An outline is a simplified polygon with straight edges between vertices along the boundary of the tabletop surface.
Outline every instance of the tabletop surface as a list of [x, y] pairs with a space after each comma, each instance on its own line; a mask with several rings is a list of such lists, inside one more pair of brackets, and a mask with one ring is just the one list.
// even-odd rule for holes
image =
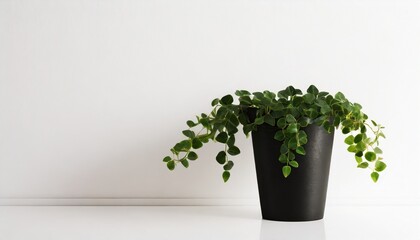
[[420, 240], [420, 206], [416, 205], [409, 206], [328, 206], [323, 220], [308, 222], [279, 222], [262, 220], [258, 206], [0, 206], [0, 240], [12, 240], [29, 239], [33, 240], [86, 239], [115, 240], [146, 239], [197, 240], [214, 239], [221, 240], [226, 239], [255, 240], [288, 239], [334, 240], [390, 239]]

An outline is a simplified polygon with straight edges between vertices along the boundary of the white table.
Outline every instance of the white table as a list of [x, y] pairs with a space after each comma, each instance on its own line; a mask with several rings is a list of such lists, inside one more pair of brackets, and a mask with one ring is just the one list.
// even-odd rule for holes
[[326, 215], [324, 220], [309, 222], [278, 222], [261, 220], [259, 206], [120, 206], [50, 206], [0, 206], [0, 240], [82, 240], [87, 239], [110, 240], [124, 240], [137, 239], [152, 240], [156, 239], [185, 240], [203, 240], [207, 239], [228, 240], [266, 240], [277, 239], [294, 240], [298, 239], [319, 240], [347, 240], [373, 240], [377, 239], [386, 240], [420, 240], [420, 206], [327, 206]]

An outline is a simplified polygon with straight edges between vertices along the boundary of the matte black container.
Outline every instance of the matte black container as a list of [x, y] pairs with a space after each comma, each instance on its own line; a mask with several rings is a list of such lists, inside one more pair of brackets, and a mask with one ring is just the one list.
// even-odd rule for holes
[[299, 164], [299, 168], [293, 168], [291, 173], [286, 179], [282, 173], [282, 167], [284, 164], [280, 163], [278, 159], [282, 142], [275, 140], [274, 136], [278, 128], [265, 124], [258, 126], [257, 131], [252, 131], [252, 137], [259, 193], [262, 215], [263, 219], [281, 221], [309, 221], [322, 219], [324, 214], [332, 149], [334, 136], [334, 132], [330, 134], [321, 127], [314, 125], [309, 125], [304, 129], [308, 136], [308, 142], [305, 146], [306, 156], [296, 155], [296, 160]]

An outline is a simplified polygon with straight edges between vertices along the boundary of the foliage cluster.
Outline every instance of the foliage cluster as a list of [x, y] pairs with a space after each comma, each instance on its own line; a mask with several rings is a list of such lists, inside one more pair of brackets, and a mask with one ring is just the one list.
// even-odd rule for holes
[[[382, 151], [379, 147], [379, 140], [386, 137], [383, 132], [383, 126], [372, 120], [368, 122], [368, 116], [362, 112], [361, 104], [350, 102], [340, 91], [334, 95], [319, 90], [311, 84], [305, 93], [291, 86], [276, 93], [270, 91], [256, 92], [251, 93], [246, 90], [237, 90], [235, 94], [238, 102], [234, 104], [234, 97], [229, 95], [214, 99], [211, 103], [212, 109], [210, 113], [198, 115], [195, 120], [188, 120], [186, 123], [189, 128], [181, 132], [187, 138], [177, 143], [171, 148], [172, 156], [166, 156], [163, 160], [167, 165], [168, 169], [173, 170], [180, 163], [187, 169], [191, 161], [195, 161], [198, 157], [196, 150], [211, 140], [223, 144], [222, 148], [216, 155], [215, 160], [223, 166], [222, 178], [226, 182], [230, 176], [230, 171], [235, 164], [230, 157], [240, 154], [240, 150], [235, 143], [235, 136], [241, 125], [243, 133], [247, 136], [253, 131], [257, 131], [259, 125], [266, 124], [278, 127], [274, 138], [282, 143], [279, 152], [278, 159], [282, 164], [281, 172], [286, 178], [291, 174], [292, 169], [300, 167], [296, 155], [306, 155], [305, 145], [309, 140], [304, 128], [309, 124], [315, 124], [321, 126], [330, 133], [335, 129], [340, 129], [343, 134], [347, 135], [345, 142], [348, 146], [347, 151], [352, 153], [359, 168], [371, 169], [371, 178], [375, 182], [379, 179], [379, 173], [387, 167], [381, 155]], [[256, 118], [251, 120], [247, 113], [250, 108], [256, 109]]]

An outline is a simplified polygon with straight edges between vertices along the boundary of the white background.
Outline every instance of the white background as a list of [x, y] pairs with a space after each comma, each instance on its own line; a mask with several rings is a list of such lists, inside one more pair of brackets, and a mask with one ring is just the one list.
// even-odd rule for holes
[[290, 85], [304, 89], [312, 83], [329, 92], [343, 91], [350, 100], [361, 103], [369, 116], [386, 126], [387, 139], [382, 145], [388, 167], [376, 185], [370, 181], [369, 171], [357, 169], [351, 155], [346, 152], [342, 136], [337, 133], [333, 152], [328, 201], [332, 203], [420, 204], [420, 187], [418, 149], [420, 142], [418, 124], [420, 104], [417, 85], [420, 78], [420, 1], [399, 0], [369, 1], [237, 0], [138, 1], [130, 0], [22, 1], [0, 0], [0, 203], [55, 204], [136, 204], [238, 204], [258, 201], [257, 187], [250, 139], [238, 138], [243, 153], [237, 157], [230, 181], [224, 185], [221, 178], [222, 167], [213, 159], [220, 146], [213, 144], [199, 151], [200, 158], [187, 169], [180, 167], [173, 172], [168, 171], [161, 160], [175, 143], [181, 139], [186, 120], [210, 109], [210, 100], [238, 89], [278, 91]]

